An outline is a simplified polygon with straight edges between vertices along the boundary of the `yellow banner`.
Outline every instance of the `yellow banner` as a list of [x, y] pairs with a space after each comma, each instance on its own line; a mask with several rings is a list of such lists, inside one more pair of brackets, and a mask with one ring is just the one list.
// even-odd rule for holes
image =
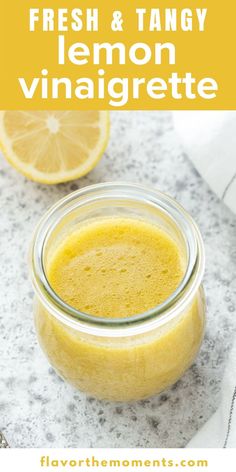
[[235, 0], [218, 1], [214, 0], [134, 0], [128, 1], [88, 0], [52, 0], [42, 1], [22, 0], [18, 1], [8, 0], [4, 5], [0, 21], [0, 25], [2, 68], [1, 67], [0, 107], [7, 110], [34, 109], [152, 109], [236, 109], [236, 71], [234, 54], [236, 6]]

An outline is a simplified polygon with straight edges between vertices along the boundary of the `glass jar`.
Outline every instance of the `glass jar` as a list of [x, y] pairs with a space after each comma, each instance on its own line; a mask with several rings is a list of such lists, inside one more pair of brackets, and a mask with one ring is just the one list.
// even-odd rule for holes
[[[35, 322], [39, 341], [49, 361], [59, 375], [78, 389], [98, 398], [116, 401], [129, 401], [143, 399], [158, 393], [176, 382], [192, 363], [199, 349], [203, 337], [205, 320], [205, 300], [201, 285], [204, 269], [204, 251], [202, 239], [195, 223], [186, 211], [174, 200], [161, 192], [133, 184], [121, 183], [104, 183], [81, 189], [62, 199], [47, 212], [39, 224], [33, 240], [31, 256], [32, 279], [36, 295], [35, 306]], [[185, 272], [183, 279], [175, 291], [164, 303], [144, 313], [127, 318], [113, 319], [95, 317], [79, 311], [68, 305], [54, 292], [47, 278], [48, 261], [62, 240], [70, 233], [90, 220], [116, 216], [140, 219], [156, 225], [170, 235], [176, 242], [184, 262]]]

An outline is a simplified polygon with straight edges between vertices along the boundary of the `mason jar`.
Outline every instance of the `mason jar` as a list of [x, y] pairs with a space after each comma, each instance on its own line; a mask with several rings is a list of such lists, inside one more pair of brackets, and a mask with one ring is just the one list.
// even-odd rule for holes
[[[204, 270], [204, 249], [202, 239], [196, 224], [188, 213], [173, 199], [159, 191], [146, 188], [139, 185], [115, 182], [95, 185], [83, 188], [67, 196], [54, 205], [42, 218], [34, 235], [31, 253], [31, 272], [35, 295], [34, 312], [36, 329], [40, 345], [58, 375], [78, 389], [100, 399], [115, 401], [131, 401], [143, 399], [159, 393], [177, 381], [193, 362], [199, 350], [203, 338], [205, 321], [205, 302], [203, 289], [201, 284]], [[125, 318], [96, 317], [79, 311], [63, 301], [50, 285], [47, 274], [50, 260], [55, 251], [66, 236], [91, 220], [105, 218], [133, 218], [148, 222], [166, 232], [176, 243], [183, 259], [184, 275], [176, 290], [161, 304], [143, 313]]]

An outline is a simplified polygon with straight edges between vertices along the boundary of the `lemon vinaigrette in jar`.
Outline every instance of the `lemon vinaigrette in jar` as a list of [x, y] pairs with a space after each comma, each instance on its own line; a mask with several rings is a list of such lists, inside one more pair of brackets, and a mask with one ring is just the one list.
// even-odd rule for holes
[[35, 320], [39, 341], [50, 362], [60, 376], [82, 391], [99, 398], [116, 401], [130, 401], [146, 398], [163, 390], [178, 380], [193, 361], [199, 349], [203, 337], [205, 317], [205, 301], [201, 284], [204, 268], [204, 248], [198, 228], [185, 210], [172, 199], [158, 191], [131, 184], [121, 183], [108, 183], [91, 186], [75, 192], [58, 202], [42, 219], [36, 231], [32, 247], [32, 277], [36, 294], [35, 309]]

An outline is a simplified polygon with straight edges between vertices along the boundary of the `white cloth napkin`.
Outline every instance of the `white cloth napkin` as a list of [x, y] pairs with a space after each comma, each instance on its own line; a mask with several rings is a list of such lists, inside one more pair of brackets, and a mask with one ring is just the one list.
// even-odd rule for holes
[[221, 199], [225, 202], [234, 213], [236, 213], [236, 111], [178, 111], [173, 113], [174, 124], [188, 155], [199, 172], [218, 196]]
[[[214, 111], [182, 111], [180, 112], [173, 112], [174, 124], [177, 131], [189, 157], [192, 161], [199, 172], [215, 192], [229, 207], [232, 211], [236, 213], [236, 112]], [[236, 447], [236, 342], [230, 355], [222, 385], [221, 401], [220, 406], [216, 412], [190, 442], [186, 447], [199, 448], [223, 448]]]
[[222, 385], [221, 402], [220, 406], [216, 412], [190, 442], [186, 447], [193, 448], [236, 448], [236, 342], [230, 355]]

